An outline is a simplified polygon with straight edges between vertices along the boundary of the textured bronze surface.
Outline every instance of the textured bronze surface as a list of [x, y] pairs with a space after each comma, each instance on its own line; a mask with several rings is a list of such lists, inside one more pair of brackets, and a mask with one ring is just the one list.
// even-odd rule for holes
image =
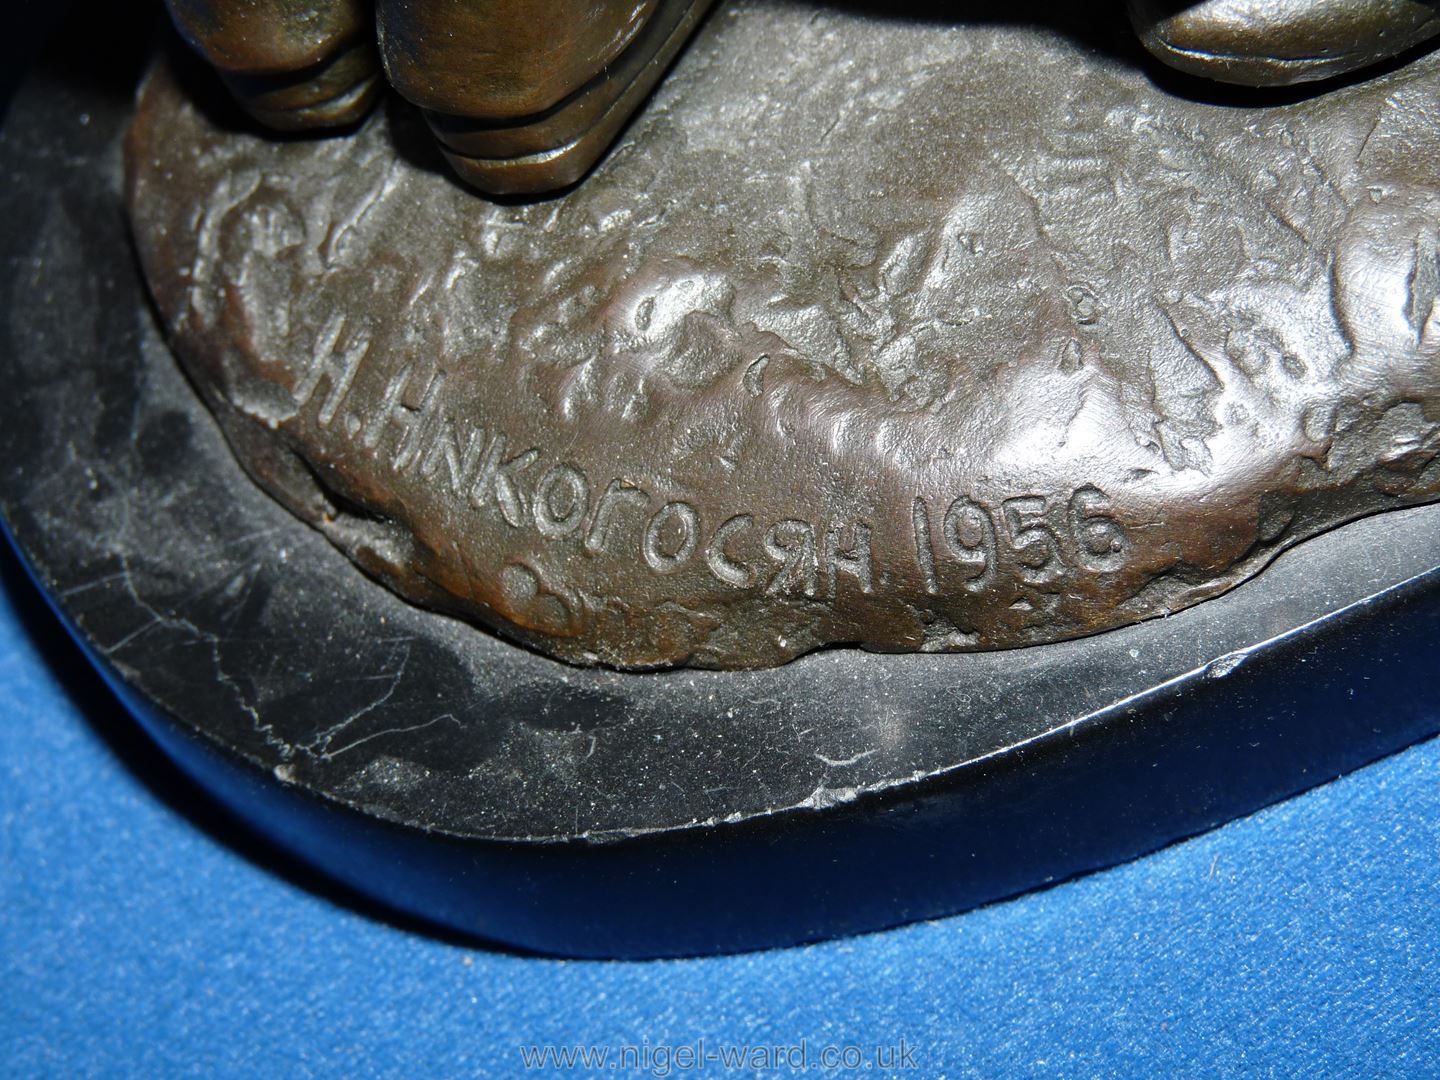
[[[342, 126], [360, 119], [378, 98], [377, 35], [387, 77], [405, 98], [423, 108], [451, 166], [465, 182], [489, 194], [532, 194], [560, 189], [579, 180], [600, 159], [694, 31], [714, 0], [374, 0], [243, 0], [166, 0], [185, 39], [218, 69], [241, 104], [265, 125], [288, 130]], [[1432, 0], [1128, 0], [1134, 29], [1156, 58], [1193, 75], [1252, 87], [1334, 78], [1392, 57], [1440, 32]], [[1012, 18], [1018, 13], [994, 4], [951, 3], [904, 5], [894, 13], [960, 21], [979, 15]]]
[[278, 143], [218, 126], [161, 71], [145, 87], [130, 144], [130, 206], [142, 262], [179, 354], [252, 474], [371, 573], [417, 601], [461, 613], [565, 660], [622, 665], [772, 665], [831, 642], [900, 650], [984, 650], [1073, 637], [1173, 611], [1235, 586], [1286, 546], [1346, 519], [1440, 495], [1440, 129], [1440, 64], [1433, 55], [1369, 81], [1289, 104], [1224, 108], [1166, 92], [1136, 62], [1124, 23], [953, 26], [772, 3], [735, 3], [718, 12], [608, 162], [564, 199], [502, 207], [471, 198], [409, 150], [414, 140], [381, 115], [345, 139]]

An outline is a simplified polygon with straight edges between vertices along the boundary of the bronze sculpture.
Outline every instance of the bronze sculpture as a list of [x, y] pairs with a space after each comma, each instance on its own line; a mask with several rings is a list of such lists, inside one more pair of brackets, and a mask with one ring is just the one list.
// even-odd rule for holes
[[981, 650], [1065, 639], [1177, 610], [1232, 587], [1297, 540], [1364, 513], [1436, 498], [1438, 416], [1435, 56], [1375, 80], [1254, 110], [1183, 99], [1084, 39], [1084, 15], [1058, 27], [956, 27], [752, 2], [726, 7], [605, 167], [562, 200], [499, 205], [475, 200], [395, 149], [401, 114], [337, 140], [280, 142], [217, 130], [162, 74], [144, 93], [131, 145], [131, 204], [142, 260], [181, 357], [254, 476], [365, 568], [414, 600], [468, 616], [574, 663], [757, 667], [838, 642], [901, 651]]
[[[583, 176], [611, 143], [703, 17], [713, 0], [383, 0], [369, 0], [167, 0], [174, 20], [189, 42], [220, 71], [237, 99], [262, 123], [280, 129], [320, 129], [354, 123], [371, 109], [386, 78], [406, 99], [423, 108], [454, 170], [470, 184], [489, 194], [535, 193], [565, 187]], [[1128, 0], [1132, 24], [1147, 48], [1164, 62], [1192, 74], [1249, 86], [1276, 86], [1339, 76], [1398, 54], [1440, 32], [1434, 4], [1416, 0]]]
[[[464, 193], [398, 96], [358, 128], [330, 138], [274, 139], [255, 129], [180, 49], [146, 86], [127, 149], [132, 235], [153, 285], [149, 306], [114, 210], [134, 72], [106, 96], [65, 39], [64, 80], [38, 81], [5, 121], [11, 324], [3, 511], [35, 574], [159, 740], [234, 809], [336, 876], [429, 919], [532, 947], [598, 956], [708, 951], [796, 941], [940, 914], [1138, 854], [1333, 776], [1435, 731], [1423, 675], [1437, 618], [1440, 504], [1376, 514], [1299, 545], [1245, 586], [1169, 617], [1018, 651], [985, 651], [1019, 632], [1041, 641], [1170, 610], [1243, 579], [1282, 547], [1356, 515], [1434, 498], [1436, 460], [1436, 58], [1422, 55], [1321, 92], [1224, 95], [1147, 64], [1120, 10], [1027, 9], [1012, 23], [932, 21], [778, 0], [734, 0], [711, 18], [654, 99], [587, 181], [555, 199], [491, 201]], [[840, 635], [900, 650], [918, 622], [929, 656], [837, 648], [761, 668]], [[759, 667], [624, 673], [593, 661]], [[398, 591], [489, 624], [494, 635], [401, 599]], [[122, 55], [112, 28], [86, 57]], [[580, 634], [555, 635], [578, 598]]]

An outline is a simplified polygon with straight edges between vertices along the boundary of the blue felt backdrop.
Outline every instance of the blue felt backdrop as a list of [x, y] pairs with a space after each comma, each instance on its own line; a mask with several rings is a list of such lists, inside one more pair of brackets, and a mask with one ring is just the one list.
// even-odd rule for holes
[[[804, 1042], [813, 1063], [826, 1044], [858, 1047], [864, 1056], [904, 1040], [922, 1076], [1420, 1076], [1440, 1074], [1440, 746], [1431, 741], [1283, 804], [1126, 866], [946, 920], [818, 946], [726, 958], [652, 963], [564, 962], [483, 951], [388, 922], [284, 864], [234, 830], [154, 751], [103, 689], [6, 551], [0, 559], [0, 821], [0, 1068], [10, 1075], [521, 1075], [526, 1045], [650, 1046], [652, 1074], [662, 1075], [668, 1046]], [[678, 1051], [669, 1075], [738, 1075], [718, 1063], [689, 1071]]]

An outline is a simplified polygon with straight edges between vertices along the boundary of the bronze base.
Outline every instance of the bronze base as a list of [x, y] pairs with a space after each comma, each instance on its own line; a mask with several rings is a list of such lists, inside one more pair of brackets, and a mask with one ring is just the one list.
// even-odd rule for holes
[[840, 9], [743, 1], [720, 9], [607, 162], [571, 194], [547, 201], [497, 206], [462, 191], [406, 134], [413, 115], [399, 106], [341, 139], [281, 142], [234, 129], [163, 68], [145, 86], [130, 143], [130, 210], [140, 257], [177, 350], [253, 477], [405, 597], [465, 616], [576, 665], [741, 667], [775, 665], [827, 644], [907, 651], [989, 650], [1068, 639], [1184, 609], [1255, 574], [1285, 547], [1349, 519], [1440, 495], [1440, 56], [1314, 95], [1210, 104], [1145, 60], [1123, 20], [1019, 25], [939, 24]]

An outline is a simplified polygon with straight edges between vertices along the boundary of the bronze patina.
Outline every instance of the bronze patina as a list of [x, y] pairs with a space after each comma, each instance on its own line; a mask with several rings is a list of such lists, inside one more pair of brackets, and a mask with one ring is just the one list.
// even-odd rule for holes
[[1440, 496], [1440, 58], [1432, 55], [1328, 92], [1221, 105], [1158, 81], [1126, 30], [1084, 11], [1013, 23], [930, 21], [866, 11], [747, 0], [719, 8], [615, 151], [587, 181], [559, 199], [499, 205], [470, 196], [437, 170], [403, 111], [383, 111], [343, 138], [278, 141], [227, 126], [159, 69], [144, 89], [129, 146], [130, 208], [143, 265], [178, 354], [254, 477], [391, 588], [578, 664], [758, 667], [839, 642], [886, 650], [981, 650], [1065, 639], [1172, 612], [1234, 587], [1289, 545], [1350, 518]]
[[465, 181], [490, 194], [544, 192], [574, 183], [593, 166], [651, 90], [700, 21], [713, 0], [377, 0], [167, 0], [175, 22], [189, 42], [219, 70], [239, 102], [261, 123], [285, 130], [345, 126], [369, 112], [383, 83], [380, 68], [404, 97], [422, 108], [451, 166]]
[[[167, 0], [174, 21], [189, 42], [219, 70], [240, 103], [263, 124], [286, 130], [342, 126], [356, 122], [373, 106], [382, 83], [380, 68], [403, 97], [423, 108], [450, 164], [467, 183], [490, 194], [538, 193], [571, 185], [591, 169], [655, 85], [714, 0], [375, 0]], [[1248, 86], [1278, 86], [1342, 75], [1398, 54], [1440, 32], [1434, 3], [1419, 0], [1129, 0], [1130, 21], [1147, 48], [1162, 61], [1191, 74]], [[954, 3], [901, 7], [894, 14], [962, 21], [1001, 6]]]

